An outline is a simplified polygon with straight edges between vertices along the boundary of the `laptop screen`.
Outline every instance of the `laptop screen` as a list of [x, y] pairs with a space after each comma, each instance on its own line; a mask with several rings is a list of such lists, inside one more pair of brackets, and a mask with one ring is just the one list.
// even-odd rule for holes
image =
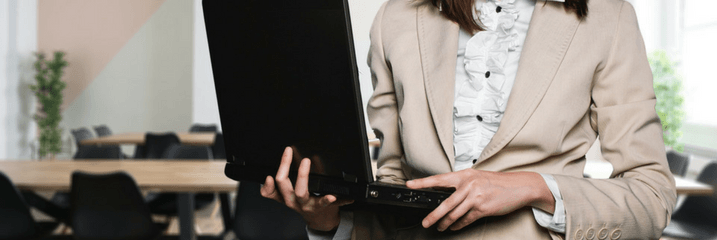
[[370, 170], [366, 132], [359, 90], [357, 69], [353, 48], [347, 0], [255, 0], [235, 1], [205, 0], [203, 4], [205, 20], [221, 122], [223, 127], [228, 160], [250, 168], [256, 166], [275, 170], [279, 166], [281, 155], [285, 147], [290, 146], [294, 149], [295, 169], [299, 168], [297, 159], [308, 158], [312, 160], [312, 173], [331, 177], [368, 182], [372, 181]]

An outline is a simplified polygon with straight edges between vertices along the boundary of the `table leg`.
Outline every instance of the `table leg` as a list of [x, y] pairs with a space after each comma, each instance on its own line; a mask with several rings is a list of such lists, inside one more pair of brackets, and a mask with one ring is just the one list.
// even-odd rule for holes
[[196, 240], [196, 235], [194, 231], [194, 193], [183, 192], [185, 193], [178, 193], [177, 195], [178, 205], [177, 203], [179, 222], [180, 240]]

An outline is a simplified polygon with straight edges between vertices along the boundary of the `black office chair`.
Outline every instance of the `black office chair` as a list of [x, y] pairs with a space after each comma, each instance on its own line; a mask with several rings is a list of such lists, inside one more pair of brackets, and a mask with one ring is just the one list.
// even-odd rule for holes
[[161, 134], [147, 133], [145, 136], [145, 151], [142, 158], [157, 159], [162, 158], [164, 154], [171, 146], [176, 145], [180, 145], [180, 141], [178, 137], [175, 133], [165, 133]]
[[[169, 193], [151, 193], [146, 198], [153, 214], [169, 216], [177, 216], [177, 195]], [[203, 146], [175, 145], [171, 145], [164, 154], [162, 158], [167, 159], [212, 159], [212, 153], [209, 147]], [[215, 201], [215, 193], [201, 193], [199, 194], [195, 194], [194, 205], [194, 210], [203, 209]]]
[[215, 137], [214, 143], [211, 148], [212, 150], [214, 160], [215, 159], [227, 159], [226, 154], [223, 135], [222, 133], [217, 133]]
[[[717, 191], [709, 196], [687, 196], [679, 208], [674, 211], [670, 223], [663, 232], [663, 236], [667, 236], [692, 239], [713, 239], [717, 238]], [[710, 185], [714, 188], [717, 188], [717, 162], [712, 162], [704, 168], [698, 177], [697, 181]]]
[[90, 130], [86, 128], [83, 127], [81, 128], [71, 130], [71, 134], [73, 135], [77, 147], [77, 151], [73, 157], [73, 159], [74, 159], [78, 158], [78, 154], [80, 154], [88, 148], [92, 147], [93, 146], [83, 145], [79, 144], [82, 140], [94, 138], [94, 137]]
[[73, 136], [78, 147], [79, 146], [80, 146], [79, 142], [86, 139], [90, 139], [94, 137], [90, 130], [84, 127], [80, 128], [71, 130], [71, 133]]
[[286, 206], [271, 199], [265, 198], [260, 195], [260, 184], [248, 181], [244, 181], [239, 184], [236, 200], [236, 204], [235, 217], [233, 223], [233, 230], [238, 239], [245, 240], [284, 239], [292, 239], [301, 240], [308, 239], [306, 231], [306, 223], [300, 215]]
[[60, 224], [57, 222], [36, 222], [33, 218], [28, 207], [25, 202], [21, 194], [8, 177], [0, 171], [0, 239], [7, 240], [16, 240], [39, 239], [51, 233]]
[[673, 150], [667, 152], [667, 158], [669, 167], [671, 172], [675, 175], [682, 176], [684, 177], [687, 171], [689, 163], [690, 160], [689, 155], [677, 152]]
[[189, 132], [216, 132], [218, 131], [218, 127], [214, 124], [194, 124], [190, 127]]
[[205, 146], [180, 145], [179, 145], [171, 145], [164, 153], [162, 157], [164, 159], [213, 159], [213, 152], [209, 147]]
[[93, 127], [96, 134], [101, 137], [103, 136], [107, 136], [112, 135], [112, 132], [107, 125], [98, 125], [100, 126], [95, 126]]
[[91, 174], [79, 172], [73, 172], [72, 177], [71, 195], [72, 199], [70, 218], [72, 222], [73, 235], [76, 240], [93, 239], [110, 239], [117, 240], [124, 239], [131, 240], [154, 239], [160, 236], [162, 229], [166, 228], [166, 225], [154, 223], [149, 210], [135, 182], [131, 176], [123, 172], [104, 174]]
[[123, 159], [122, 155], [121, 150], [119, 146], [88, 146], [84, 147], [75, 154], [74, 159]]
[[[67, 217], [70, 206], [70, 197], [68, 192], [56, 192], [49, 201], [48, 201], [34, 193], [27, 192], [23, 193], [26, 198], [28, 203], [39, 210], [48, 214], [60, 221], [67, 223], [68, 221]], [[77, 147], [77, 150], [73, 156], [73, 159], [86, 158], [119, 158], [119, 146], [110, 147], [110, 146], [104, 148], [90, 145], [81, 145], [80, 143], [82, 140], [94, 138], [93, 134], [88, 128], [83, 127], [71, 130], [71, 131]]]

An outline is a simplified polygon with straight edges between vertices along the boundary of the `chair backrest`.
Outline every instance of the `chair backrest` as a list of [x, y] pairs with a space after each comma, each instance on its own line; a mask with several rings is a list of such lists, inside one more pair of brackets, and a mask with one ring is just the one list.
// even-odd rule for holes
[[689, 155], [681, 153], [674, 151], [668, 151], [667, 154], [667, 158], [669, 167], [671, 172], [675, 175], [681, 176], [685, 176], [686, 173], [688, 168], [690, 157], [689, 159]]
[[100, 126], [95, 126], [93, 127], [97, 136], [105, 136], [112, 135], [112, 132], [107, 125], [98, 125]]
[[[717, 190], [712, 195], [708, 196], [688, 196], [677, 210], [673, 214], [672, 218], [687, 222], [695, 222], [701, 224], [710, 224], [715, 228], [717, 228]], [[710, 185], [714, 188], [717, 189], [717, 162], [713, 162], [704, 167], [697, 179], [697, 181]]]
[[71, 210], [70, 217], [72, 224], [74, 239], [152, 239], [161, 233], [152, 220], [149, 209], [132, 177], [126, 173], [120, 172], [105, 174], [94, 174], [75, 172], [72, 174], [71, 193]]
[[233, 222], [233, 229], [238, 239], [246, 240], [265, 239], [308, 239], [306, 231], [306, 223], [303, 218], [299, 214], [282, 204], [270, 199], [265, 198], [260, 195], [260, 187], [259, 183], [244, 181], [239, 184], [236, 202], [235, 219]]
[[217, 132], [218, 130], [217, 126], [214, 124], [194, 124], [190, 127], [189, 131], [192, 132]]
[[217, 133], [215, 137], [214, 144], [213, 143], [212, 148], [213, 158], [216, 159], [226, 159], [226, 152], [224, 142], [223, 134], [221, 133]]
[[78, 149], [76, 154], [74, 155], [73, 159], [121, 159], [121, 150], [119, 146], [83, 146]]
[[75, 139], [75, 141], [78, 147], [80, 146], [80, 141], [87, 139], [93, 138], [94, 137], [90, 130], [84, 127], [80, 128], [71, 130], [71, 133]]
[[178, 137], [175, 133], [167, 133], [161, 134], [147, 133], [145, 136], [145, 149], [144, 158], [150, 158], [157, 159], [162, 158], [165, 152], [173, 145], [179, 145], [180, 141]]
[[210, 148], [206, 146], [177, 145], [172, 145], [164, 153], [162, 158], [169, 159], [212, 159], [212, 152]]
[[35, 235], [37, 230], [29, 209], [22, 198], [18, 190], [4, 173], [0, 172], [0, 239], [30, 239]]

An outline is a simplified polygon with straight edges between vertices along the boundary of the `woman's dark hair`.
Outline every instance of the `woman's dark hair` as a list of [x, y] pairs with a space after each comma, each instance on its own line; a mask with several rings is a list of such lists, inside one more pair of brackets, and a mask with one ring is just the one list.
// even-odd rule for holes
[[[473, 17], [473, 8], [476, 0], [431, 0], [433, 5], [440, 8], [444, 16], [460, 25], [462, 28], [471, 33], [475, 33], [484, 30], [480, 25]], [[565, 10], [574, 12], [578, 18], [582, 20], [587, 16], [588, 12], [587, 0], [567, 0], [563, 3]]]

